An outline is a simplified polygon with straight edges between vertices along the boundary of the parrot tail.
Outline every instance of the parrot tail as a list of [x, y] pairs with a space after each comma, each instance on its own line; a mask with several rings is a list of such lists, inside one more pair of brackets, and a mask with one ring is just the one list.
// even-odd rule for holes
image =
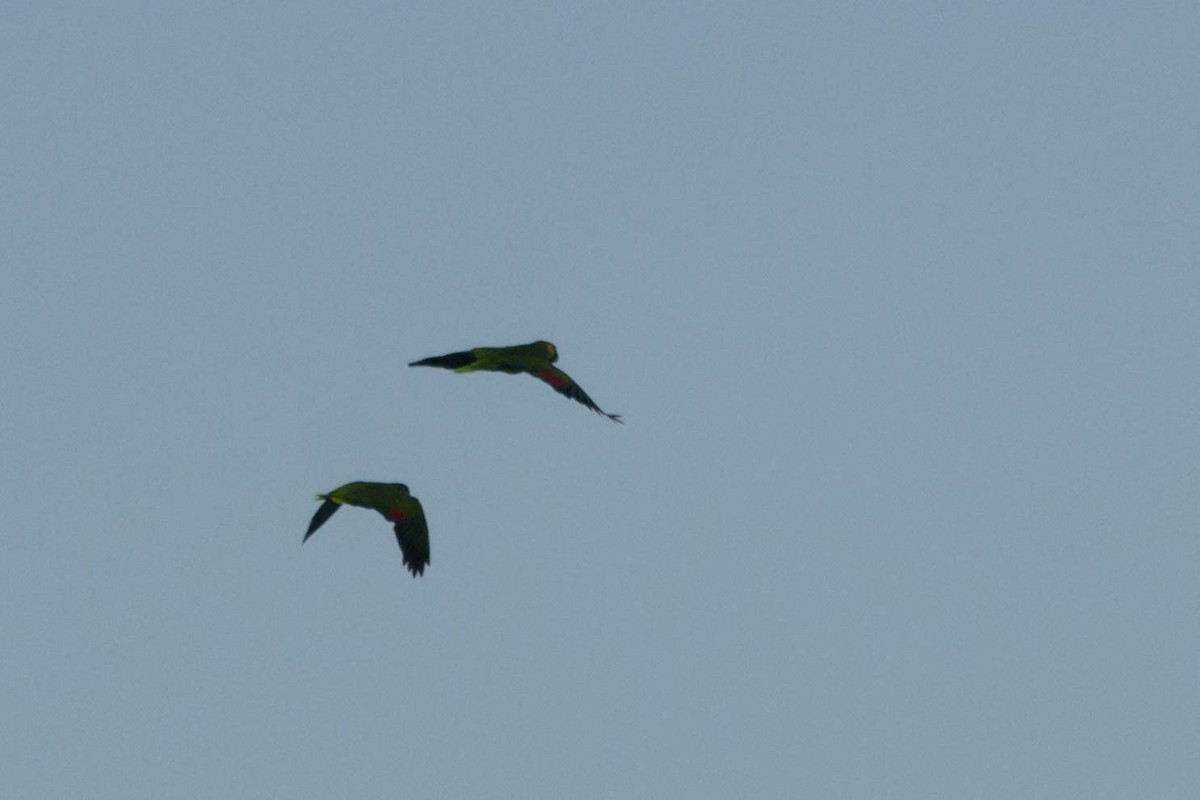
[[465, 351], [441, 356], [430, 357], [410, 363], [409, 366], [427, 366], [444, 368], [449, 369], [459, 369], [475, 362], [476, 356], [471, 351]]

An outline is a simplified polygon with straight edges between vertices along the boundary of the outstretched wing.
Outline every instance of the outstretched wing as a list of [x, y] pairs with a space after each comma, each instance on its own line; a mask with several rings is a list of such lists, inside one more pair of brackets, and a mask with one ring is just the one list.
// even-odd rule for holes
[[340, 506], [340, 504], [332, 500], [327, 499], [318, 509], [311, 520], [310, 525], [302, 541], [302, 544], [334, 514]]
[[534, 370], [530, 370], [530, 374], [546, 383], [559, 393], [578, 402], [615, 422], [622, 423], [620, 415], [604, 412], [568, 374], [554, 366], [548, 366]]
[[425, 568], [430, 562], [430, 545], [427, 525], [421, 506], [415, 498], [409, 497], [402, 503], [390, 508], [383, 515], [394, 523], [394, 530], [396, 538], [403, 555], [403, 561], [414, 577], [423, 574]]

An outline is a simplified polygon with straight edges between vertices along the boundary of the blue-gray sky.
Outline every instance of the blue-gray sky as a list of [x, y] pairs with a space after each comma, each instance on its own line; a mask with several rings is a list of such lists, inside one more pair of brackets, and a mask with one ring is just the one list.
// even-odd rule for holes
[[[1200, 13], [1194, 3], [210, 3], [12, 2], [0, 9], [0, 375], [0, 504], [3, 508], [0, 793], [7, 797], [172, 798], [486, 797], [1189, 798], [1200, 792], [1198, 449]], [[301, 548], [316, 493], [355, 479], [408, 482], [429, 514], [434, 560], [422, 580], [409, 578], [386, 522], [369, 511], [345, 510]], [[539, 338], [558, 343], [564, 368], [626, 425], [616, 426], [528, 378], [407, 369], [420, 356]]]

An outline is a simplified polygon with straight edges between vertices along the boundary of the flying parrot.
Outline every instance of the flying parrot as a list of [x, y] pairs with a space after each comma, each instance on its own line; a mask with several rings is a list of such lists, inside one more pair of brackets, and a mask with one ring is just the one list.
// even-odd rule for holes
[[604, 412], [568, 374], [552, 365], [558, 358], [557, 348], [552, 343], [540, 340], [528, 344], [497, 348], [480, 347], [467, 351], [426, 358], [410, 363], [409, 366], [428, 366], [452, 369], [458, 374], [483, 370], [504, 372], [510, 374], [526, 373], [546, 383], [559, 393], [578, 402], [615, 422], [622, 422], [620, 415]]
[[421, 575], [430, 561], [430, 548], [427, 524], [421, 505], [415, 497], [411, 496], [406, 484], [395, 483], [351, 482], [326, 494], [318, 494], [317, 499], [325, 501], [314, 514], [302, 544], [344, 504], [376, 510], [394, 524], [394, 531], [403, 556], [403, 561], [414, 577]]

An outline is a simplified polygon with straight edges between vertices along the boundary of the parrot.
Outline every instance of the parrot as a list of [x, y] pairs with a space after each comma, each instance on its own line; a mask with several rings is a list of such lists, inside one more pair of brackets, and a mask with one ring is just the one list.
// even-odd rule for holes
[[324, 501], [314, 515], [303, 539], [302, 544], [336, 512], [342, 504], [376, 510], [394, 525], [394, 531], [403, 556], [403, 561], [414, 578], [423, 574], [425, 568], [430, 562], [430, 546], [426, 519], [421, 505], [417, 499], [410, 494], [407, 485], [400, 483], [383, 483], [356, 481], [344, 485], [326, 494], [317, 494], [316, 499]]
[[451, 369], [458, 373], [481, 371], [497, 371], [512, 374], [526, 373], [546, 383], [556, 391], [615, 422], [622, 423], [621, 415], [604, 412], [568, 374], [553, 365], [558, 359], [558, 351], [554, 344], [540, 340], [528, 344], [496, 348], [481, 347], [470, 350], [426, 358], [412, 362], [408, 366], [427, 366]]

